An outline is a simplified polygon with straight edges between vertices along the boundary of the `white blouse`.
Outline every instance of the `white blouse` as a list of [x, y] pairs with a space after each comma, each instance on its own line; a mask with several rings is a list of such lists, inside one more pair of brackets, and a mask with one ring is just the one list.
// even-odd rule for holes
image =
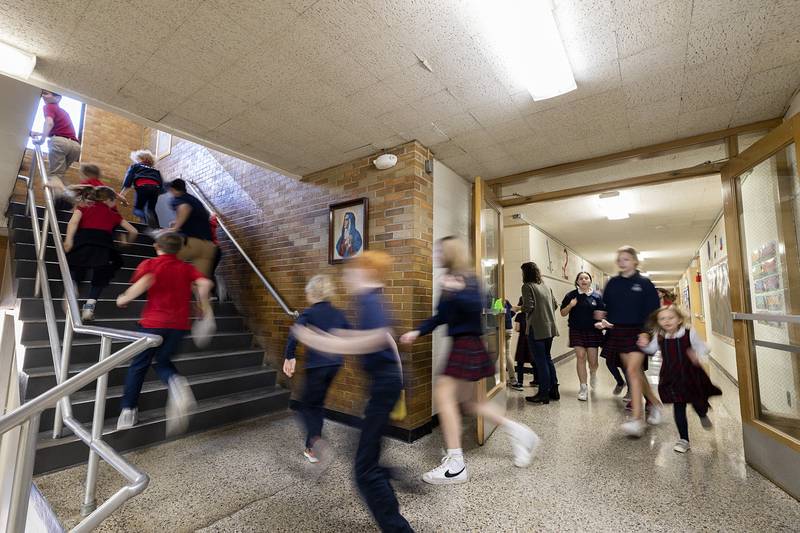
[[[693, 328], [689, 328], [690, 345], [700, 359], [705, 362], [707, 359], [708, 348]], [[643, 352], [650, 354], [654, 354], [660, 349], [657, 335], [653, 335], [647, 347], [644, 348]], [[672, 334], [667, 333], [663, 334], [666, 339], [682, 338], [686, 333], [686, 327], [681, 327], [678, 331]]]

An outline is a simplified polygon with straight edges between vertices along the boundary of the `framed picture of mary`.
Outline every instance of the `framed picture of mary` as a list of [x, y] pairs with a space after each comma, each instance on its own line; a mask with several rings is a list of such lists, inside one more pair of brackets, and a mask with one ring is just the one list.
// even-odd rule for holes
[[329, 205], [329, 233], [328, 254], [329, 264], [335, 264], [340, 263], [357, 256], [367, 249], [368, 239], [368, 198], [360, 198], [345, 202]]

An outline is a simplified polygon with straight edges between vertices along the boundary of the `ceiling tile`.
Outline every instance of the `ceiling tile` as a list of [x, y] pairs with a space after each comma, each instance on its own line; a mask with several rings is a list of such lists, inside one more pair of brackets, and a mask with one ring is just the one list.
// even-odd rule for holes
[[246, 31], [255, 33], [265, 38], [272, 34], [278, 34], [299, 16], [298, 12], [284, 2], [255, 2], [248, 0], [210, 0], [221, 15], [231, 20]]
[[457, 136], [452, 139], [456, 144], [467, 152], [485, 147], [494, 144], [493, 138], [483, 129], [478, 129]]
[[637, 107], [679, 97], [682, 89], [684, 67], [680, 66], [651, 73], [649, 76], [641, 77], [634, 81], [626, 82], [623, 77], [623, 90], [627, 107]]
[[682, 94], [682, 112], [688, 112], [722, 104], [734, 102], [741, 91], [746, 78], [749, 65], [749, 61], [741, 62], [731, 60], [723, 62], [715, 62], [687, 67], [684, 74]]
[[740, 125], [768, 119], [783, 116], [788, 106], [789, 101], [786, 91], [783, 90], [772, 93], [768, 92], [763, 92], [748, 98], [741, 98], [737, 103], [733, 115], [732, 126]]
[[412, 107], [429, 118], [432, 122], [463, 113], [464, 109], [462, 105], [447, 89], [411, 103]]
[[800, 36], [796, 35], [779, 40], [763, 41], [757, 49], [751, 64], [751, 73], [767, 70], [795, 62], [800, 58]]
[[458, 157], [466, 154], [466, 152], [454, 142], [450, 140], [436, 144], [430, 145], [429, 147], [434, 154], [438, 159], [442, 159], [452, 157]]
[[485, 128], [491, 137], [498, 142], [504, 142], [519, 138], [524, 138], [529, 136], [533, 133], [524, 119], [520, 118], [514, 118], [514, 119], [489, 126]]
[[690, 19], [693, 1], [689, 0], [673, 0], [657, 2], [651, 2], [646, 9], [642, 7], [640, 0], [618, 0], [615, 4], [617, 23], [617, 41], [620, 57], [623, 58], [637, 53], [648, 48], [660, 45], [666, 42], [685, 41], [688, 33], [688, 28], [686, 22]]
[[451, 138], [472, 130], [477, 129], [481, 127], [472, 115], [468, 113], [460, 113], [460, 114], [441, 119], [435, 121], [436, 126]]
[[174, 114], [187, 118], [203, 126], [207, 129], [213, 129], [248, 108], [248, 103], [230, 94], [227, 90], [208, 85], [177, 106], [174, 110]]
[[626, 57], [620, 60], [620, 73], [624, 84], [647, 79], [654, 73], [664, 71], [671, 71], [683, 68], [686, 55], [686, 42], [682, 40], [660, 44]]
[[781, 105], [788, 103], [788, 99], [800, 86], [800, 56], [797, 62], [779, 67], [773, 69], [752, 74], [748, 77], [744, 84], [744, 88], [740, 96], [740, 100], [747, 100], [761, 95], [767, 93], [774, 93], [784, 95], [779, 99]]
[[405, 132], [406, 133], [431, 122], [428, 117], [418, 111], [409, 105], [406, 105], [396, 110], [386, 113], [377, 118], [396, 133], [400, 134]]
[[416, 140], [427, 147], [445, 142], [450, 139], [432, 124], [429, 124], [415, 129], [410, 132], [402, 134], [400, 135], [407, 141]]
[[480, 106], [470, 108], [469, 113], [484, 127], [488, 127], [521, 118], [509, 96], [500, 99]]
[[750, 54], [761, 40], [766, 26], [767, 14], [762, 10], [734, 13], [725, 18], [722, 22], [700, 26], [693, 26], [689, 34], [687, 53], [687, 64], [694, 65]]
[[423, 66], [416, 64], [406, 68], [384, 80], [387, 85], [391, 86], [393, 91], [399, 96], [409, 102], [418, 100], [441, 91], [444, 87], [431, 72], [427, 71]]
[[448, 83], [447, 87], [450, 92], [468, 108], [472, 108], [495, 102], [501, 99], [509, 97], [509, 94], [501, 83], [493, 75], [487, 74], [477, 78], [469, 79], [465, 78], [452, 83]]
[[800, 19], [800, 3], [795, 0], [775, 0], [768, 3], [773, 7], [770, 11], [764, 36], [764, 41], [782, 40], [794, 37], [797, 38], [797, 20]]
[[748, 11], [752, 10], [771, 11], [771, 6], [765, 7], [762, 0], [704, 0], [701, 2], [694, 2], [691, 21], [693, 26], [709, 25], [713, 23], [721, 24], [727, 21], [729, 17], [734, 16], [741, 17]]
[[724, 104], [691, 111], [680, 114], [678, 120], [678, 136], [685, 137], [708, 132], [727, 128], [730, 124], [735, 106], [735, 102], [724, 103]]
[[368, 116], [377, 117], [384, 114], [404, 106], [405, 102], [391, 90], [390, 86], [380, 82], [360, 90], [346, 97], [345, 100], [348, 105], [359, 110]]

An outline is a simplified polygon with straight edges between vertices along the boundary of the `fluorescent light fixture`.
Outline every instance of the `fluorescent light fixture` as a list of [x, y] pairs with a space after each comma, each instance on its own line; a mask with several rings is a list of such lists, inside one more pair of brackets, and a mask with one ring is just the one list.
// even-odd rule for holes
[[473, 5], [478, 9], [480, 18], [486, 26], [486, 31], [503, 59], [512, 76], [529, 91], [535, 101], [543, 100], [564, 94], [577, 88], [573, 73], [555, 19], [551, 0], [472, 0]]
[[0, 72], [12, 76], [24, 79], [27, 79], [33, 71], [36, 63], [36, 56], [18, 49], [0, 41]]
[[629, 218], [629, 212], [622, 196], [620, 192], [616, 191], [610, 191], [599, 195], [599, 200], [600, 206], [608, 220], [619, 220]]

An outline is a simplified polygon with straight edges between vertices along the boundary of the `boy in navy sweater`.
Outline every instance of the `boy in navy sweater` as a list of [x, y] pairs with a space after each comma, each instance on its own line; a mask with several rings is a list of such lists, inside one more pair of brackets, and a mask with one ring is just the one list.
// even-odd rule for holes
[[[326, 354], [307, 347], [305, 366], [305, 384], [301, 400], [302, 404], [301, 412], [307, 432], [303, 456], [311, 463], [319, 463], [319, 458], [314, 448], [321, 435], [324, 417], [324, 403], [327, 392], [339, 370], [343, 361], [341, 355]], [[311, 278], [305, 288], [306, 297], [311, 306], [298, 317], [296, 324], [303, 326], [309, 325], [326, 332], [336, 329], [351, 329], [343, 313], [331, 304], [330, 300], [334, 294], [334, 287], [329, 277], [324, 275], [318, 275]], [[297, 344], [296, 338], [290, 333], [285, 350], [284, 373], [290, 378], [294, 375], [296, 366], [295, 352]]]

